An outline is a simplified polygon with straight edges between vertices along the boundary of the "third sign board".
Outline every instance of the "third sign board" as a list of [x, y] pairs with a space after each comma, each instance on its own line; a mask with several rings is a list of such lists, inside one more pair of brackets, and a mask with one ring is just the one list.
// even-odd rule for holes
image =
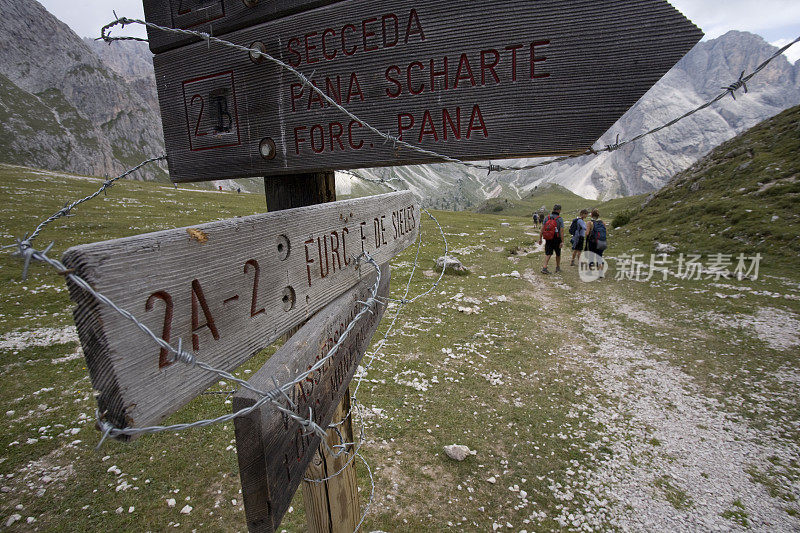
[[[226, 34], [225, 39], [247, 47], [256, 46], [308, 76], [322, 92], [377, 129], [437, 153], [468, 160], [571, 153], [586, 150], [702, 37], [702, 32], [664, 0], [585, 1], [543, 0], [420, 2], [409, 0], [347, 0]], [[174, 181], [193, 181], [238, 176], [267, 176], [311, 171], [432, 162], [433, 156], [394, 146], [327, 102], [290, 72], [262, 58], [218, 44], [202, 42], [159, 53], [154, 61], [171, 176]]]

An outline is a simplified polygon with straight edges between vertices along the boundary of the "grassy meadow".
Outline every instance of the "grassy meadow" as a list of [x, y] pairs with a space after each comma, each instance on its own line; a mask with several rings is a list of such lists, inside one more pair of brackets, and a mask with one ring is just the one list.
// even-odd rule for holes
[[[630, 481], [666, 516], [676, 516], [699, 528], [707, 516], [734, 530], [761, 523], [765, 498], [780, 524], [799, 525], [797, 445], [800, 409], [796, 394], [800, 277], [779, 254], [767, 249], [758, 280], [616, 280], [613, 268], [605, 280], [585, 284], [571, 266], [558, 275], [538, 274], [543, 257], [528, 213], [434, 212], [443, 228], [452, 254], [469, 267], [469, 276], [447, 275], [433, 293], [406, 307], [357, 391], [363, 417], [355, 424], [366, 440], [361, 452], [372, 468], [376, 491], [363, 531], [488, 531], [615, 530], [637, 523], [637, 507], [622, 496]], [[4, 379], [0, 394], [5, 429], [0, 438], [0, 527], [13, 531], [245, 531], [232, 424], [143, 437], [131, 443], [107, 442], [97, 451], [93, 392], [72, 324], [71, 306], [63, 279], [48, 266], [32, 265], [27, 282], [20, 279], [21, 260], [0, 254], [0, 366]], [[43, 231], [37, 246], [54, 241], [53, 258], [73, 245], [264, 211], [263, 195], [207, 191], [126, 180]], [[12, 242], [68, 201], [96, 190], [101, 180], [0, 165], [0, 245]], [[730, 466], [694, 466], [679, 453], [675, 415], [689, 412], [681, 427], [701, 452], [722, 449], [744, 458], [734, 483], [722, 475]], [[445, 248], [436, 225], [424, 217], [419, 267], [410, 284], [410, 296], [426, 291], [437, 278], [433, 265]], [[224, 393], [200, 396], [166, 422], [190, 421], [229, 412], [231, 403]], [[393, 261], [391, 296], [401, 297], [412, 270], [415, 250], [411, 247]], [[611, 231], [608, 259], [643, 245], [640, 232]], [[280, 529], [303, 532], [306, 523], [299, 491]], [[442, 447], [457, 442], [477, 452], [460, 463], [447, 458]], [[269, 358], [274, 346], [235, 370], [244, 379]], [[370, 497], [370, 484], [365, 467], [357, 465], [362, 509]], [[705, 491], [727, 484], [731, 492], [707, 502]], [[632, 209], [642, 198], [610, 204], [608, 211]], [[375, 339], [383, 335], [396, 308], [391, 304]], [[658, 393], [661, 388], [686, 391], [686, 399]], [[554, 196], [547, 203], [574, 201]], [[230, 390], [222, 381], [213, 391]], [[776, 327], [770, 316], [783, 317]]]

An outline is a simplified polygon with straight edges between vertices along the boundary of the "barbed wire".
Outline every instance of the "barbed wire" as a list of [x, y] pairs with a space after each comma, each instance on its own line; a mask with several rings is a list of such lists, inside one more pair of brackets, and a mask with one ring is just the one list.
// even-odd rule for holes
[[109, 43], [118, 40], [130, 40], [130, 37], [112, 37], [109, 32], [115, 27], [136, 24], [165, 32], [196, 37], [209, 43], [213, 42], [229, 48], [248, 53], [252, 58], [263, 58], [290, 72], [298, 78], [303, 86], [316, 93], [326, 102], [380, 137], [386, 142], [392, 142], [395, 149], [400, 146], [433, 158], [443, 163], [453, 163], [472, 168], [494, 172], [530, 170], [580, 157], [595, 156], [605, 152], [612, 152], [620, 148], [664, 129], [710, 106], [729, 95], [735, 99], [735, 92], [742, 87], [747, 92], [746, 83], [789, 48], [800, 41], [800, 37], [782, 47], [745, 76], [743, 71], [737, 80], [722, 88], [723, 92], [701, 105], [668, 122], [620, 143], [618, 135], [615, 143], [596, 149], [592, 147], [583, 152], [569, 154], [522, 166], [507, 166], [469, 162], [430, 150], [401, 139], [388, 132], [383, 132], [347, 109], [314, 84], [311, 79], [294, 67], [258, 48], [243, 46], [201, 31], [166, 27], [143, 20], [119, 17], [101, 29], [101, 39]]
[[[379, 266], [368, 254], [358, 255], [377, 270], [377, 281], [369, 288], [370, 296], [362, 303], [362, 307], [327, 354], [306, 371], [288, 382], [281, 385], [274, 381], [274, 389], [261, 391], [230, 373], [197, 360], [194, 355], [183, 350], [181, 339], [175, 348], [153, 333], [131, 313], [119, 307], [58, 261], [47, 256], [52, 244], [41, 250], [34, 249], [32, 242], [50, 222], [69, 215], [72, 209], [106, 191], [117, 181], [149, 163], [166, 159], [165, 155], [145, 161], [113, 179], [108, 180], [93, 194], [70, 203], [40, 223], [32, 233], [3, 248], [16, 247], [15, 254], [24, 259], [23, 278], [27, 275], [28, 267], [33, 260], [49, 264], [73, 283], [132, 322], [158, 345], [172, 355], [172, 360], [215, 374], [257, 394], [260, 398], [250, 407], [217, 417], [188, 423], [137, 428], [117, 428], [104, 419], [104, 413], [96, 412], [98, 426], [102, 434], [98, 449], [108, 437], [131, 436], [168, 431], [173, 432], [229, 421], [237, 417], [245, 416], [267, 403], [293, 420], [302, 428], [304, 435], [316, 434], [330, 454], [336, 457], [344, 453], [349, 455], [347, 465], [358, 456], [367, 466], [372, 487], [369, 502], [355, 530], [360, 528], [373, 501], [375, 484], [371, 469], [359, 451], [365, 440], [365, 428], [364, 423], [356, 442], [345, 442], [337, 423], [329, 426], [338, 436], [340, 444], [328, 445], [326, 430], [314, 422], [311, 407], [307, 418], [295, 413], [296, 406], [286, 392], [317, 370], [335, 354], [357, 323], [373, 306], [384, 305], [390, 301], [397, 303], [396, 310], [388, 328], [371, 353], [367, 353], [367, 361], [359, 375], [347, 416], [351, 416], [353, 411], [361, 418], [361, 408], [358, 396], [360, 386], [374, 361], [385, 345], [404, 307], [436, 289], [446, 271], [443, 267], [438, 279], [425, 291], [409, 299], [410, 288], [417, 269], [422, 243], [422, 220], [420, 225], [416, 252], [411, 272], [402, 298], [398, 299], [377, 297], [377, 292], [381, 274]], [[317, 93], [327, 102], [395, 147], [404, 147], [445, 162], [453, 163], [490, 172], [529, 170], [583, 156], [595, 156], [603, 152], [610, 152], [670, 126], [730, 95], [735, 99], [735, 92], [741, 88], [747, 93], [747, 83], [773, 60], [799, 41], [799, 37], [779, 50], [749, 74], [744, 73], [715, 98], [675, 119], [620, 143], [618, 135], [615, 143], [596, 150], [591, 148], [582, 153], [566, 155], [533, 164], [515, 167], [467, 162], [417, 146], [389, 133], [382, 132], [336, 102], [317, 87], [300, 71], [260, 50], [239, 45], [202, 32], [164, 27], [140, 20], [122, 17], [103, 27], [101, 38], [109, 43], [116, 40], [146, 40], [132, 37], [112, 37], [107, 33], [112, 27], [135, 23], [164, 31], [194, 36], [266, 59], [291, 72], [306, 86]], [[394, 190], [390, 182], [406, 180], [399, 177], [373, 179], [348, 171], [339, 171], [365, 181], [382, 184]], [[426, 208], [421, 209], [436, 223], [444, 242], [444, 257], [448, 255], [448, 244], [442, 226]], [[342, 469], [324, 479], [309, 479], [313, 482], [325, 481], [341, 473]]]
[[[76, 206], [93, 199], [110, 188], [119, 180], [124, 178], [148, 164], [166, 159], [166, 155], [163, 155], [145, 160], [116, 177], [110, 179], [106, 179], [98, 190], [91, 194], [83, 198], [71, 202], [66, 202], [62, 208], [46, 219], [39, 223], [32, 233], [26, 234], [21, 238], [16, 239], [16, 243], [2, 246], [0, 246], [0, 250], [14, 247], [19, 248], [15, 254], [23, 258], [24, 262], [22, 273], [22, 279], [26, 281], [28, 270], [32, 256], [29, 250], [33, 250], [32, 242], [41, 232], [47, 225], [56, 220], [63, 217], [71, 216], [71, 212]], [[49, 251], [52, 244], [44, 251]]]

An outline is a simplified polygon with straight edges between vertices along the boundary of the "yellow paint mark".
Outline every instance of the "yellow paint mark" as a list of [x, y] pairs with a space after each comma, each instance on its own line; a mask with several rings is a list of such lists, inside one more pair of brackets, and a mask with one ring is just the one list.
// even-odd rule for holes
[[191, 239], [196, 239], [200, 244], [205, 243], [209, 240], [207, 234], [200, 230], [193, 228], [187, 228], [186, 230], [189, 235]]

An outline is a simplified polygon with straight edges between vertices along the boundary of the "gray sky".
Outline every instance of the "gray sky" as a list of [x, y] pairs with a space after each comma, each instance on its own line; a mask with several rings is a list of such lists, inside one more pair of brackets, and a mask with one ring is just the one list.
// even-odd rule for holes
[[[747, 31], [758, 34], [774, 45], [781, 46], [800, 36], [800, 0], [671, 0], [672, 4], [680, 10], [706, 33], [706, 38], [715, 38], [732, 29]], [[142, 0], [39, 0], [45, 8], [72, 28], [81, 37], [97, 37], [103, 25], [113, 20], [112, 9], [120, 16], [143, 19]], [[792, 61], [800, 60], [800, 42], [788, 50], [787, 54]], [[140, 26], [125, 28], [125, 35], [145, 36], [144, 29]]]

